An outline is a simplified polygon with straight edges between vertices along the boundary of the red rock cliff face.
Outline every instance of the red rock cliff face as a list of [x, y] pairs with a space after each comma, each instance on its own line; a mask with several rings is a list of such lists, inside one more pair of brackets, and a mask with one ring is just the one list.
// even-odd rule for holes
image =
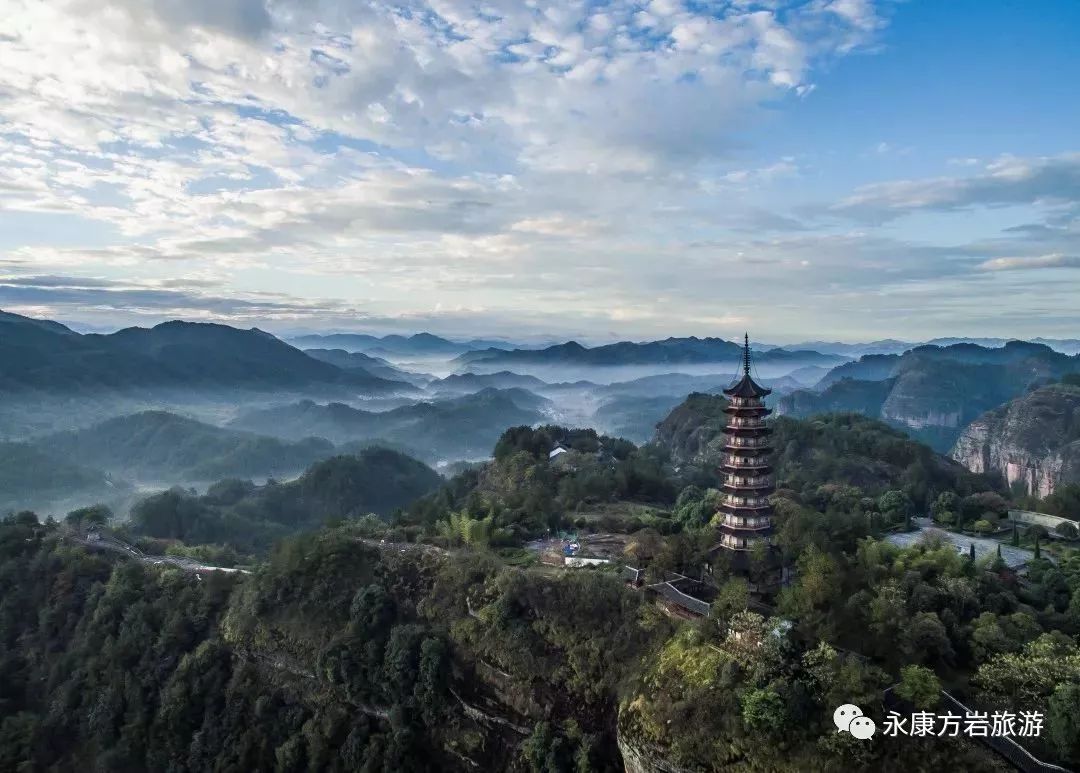
[[1034, 496], [1047, 496], [1059, 486], [1080, 481], [1080, 388], [1058, 384], [1033, 391], [979, 417], [964, 430], [952, 451], [952, 457], [974, 472], [998, 472], [1012, 485], [1020, 481]]

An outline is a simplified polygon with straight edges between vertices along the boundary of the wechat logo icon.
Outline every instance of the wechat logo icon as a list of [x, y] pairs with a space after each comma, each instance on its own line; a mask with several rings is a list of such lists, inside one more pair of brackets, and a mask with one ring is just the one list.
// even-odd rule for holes
[[837, 728], [837, 732], [849, 732], [853, 737], [864, 740], [871, 738], [876, 733], [876, 725], [872, 719], [863, 715], [862, 709], [852, 704], [843, 704], [833, 712], [833, 721]]

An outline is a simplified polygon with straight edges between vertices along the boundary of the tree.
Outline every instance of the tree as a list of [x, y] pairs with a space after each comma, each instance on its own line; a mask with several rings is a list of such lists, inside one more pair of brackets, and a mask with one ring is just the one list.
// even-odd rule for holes
[[744, 578], [736, 576], [730, 579], [719, 588], [717, 595], [711, 606], [710, 617], [714, 617], [726, 624], [733, 615], [746, 609], [749, 601], [749, 587], [747, 582]]
[[1080, 530], [1079, 532], [1075, 523], [1065, 521], [1058, 524], [1054, 530], [1057, 535], [1068, 540], [1076, 540], [1080, 534]]
[[771, 689], [755, 689], [747, 692], [742, 699], [742, 717], [747, 726], [755, 730], [767, 733], [782, 731], [786, 723], [786, 715], [785, 704], [781, 696]]
[[946, 525], [954, 523], [960, 508], [960, 498], [955, 492], [949, 491], [944, 491], [935, 500], [932, 506], [932, 513], [935, 521]]
[[65, 522], [71, 524], [80, 523], [86, 525], [107, 525], [113, 517], [113, 513], [110, 508], [101, 504], [91, 506], [78, 509], [69, 512], [65, 518]]
[[954, 654], [952, 646], [945, 628], [937, 614], [933, 612], [920, 612], [912, 618], [909, 627], [908, 634], [914, 656], [937, 662], [951, 661]]
[[1072, 763], [1080, 763], [1080, 683], [1058, 684], [1048, 702], [1047, 730], [1049, 738], [1062, 756]]
[[1033, 540], [1044, 539], [1049, 535], [1049, 531], [1045, 527], [1040, 524], [1030, 524], [1026, 530], [1026, 535]]
[[991, 701], [1007, 701], [1012, 705], [1027, 707], [1039, 705], [1059, 684], [1080, 682], [1080, 647], [1068, 637], [1060, 633], [1043, 634], [1027, 644], [1020, 653], [1007, 652], [994, 657], [980, 667], [972, 680]]
[[988, 511], [998, 516], [1004, 516], [1008, 511], [1008, 503], [1001, 495], [991, 491], [985, 491], [963, 498], [960, 508], [964, 521], [967, 521], [981, 517]]
[[1034, 545], [1034, 558], [1037, 559], [1041, 558], [1041, 553], [1039, 540], [1039, 536], [1036, 535]]
[[898, 490], [891, 490], [884, 493], [880, 498], [878, 503], [880, 511], [892, 520], [908, 519], [912, 512], [913, 505], [910, 498], [904, 491]]
[[901, 672], [901, 680], [894, 690], [897, 695], [921, 710], [929, 709], [937, 705], [940, 699], [941, 687], [940, 682], [932, 670], [923, 666], [915, 665], [904, 666]]

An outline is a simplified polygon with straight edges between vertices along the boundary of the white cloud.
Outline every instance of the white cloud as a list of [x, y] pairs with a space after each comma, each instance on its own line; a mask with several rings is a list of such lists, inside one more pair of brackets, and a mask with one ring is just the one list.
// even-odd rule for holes
[[1080, 199], [1080, 153], [1067, 153], [1057, 156], [1026, 159], [1009, 156], [1004, 156], [984, 165], [978, 173], [968, 176], [896, 181], [865, 186], [833, 207], [831, 211], [870, 220], [885, 220], [920, 211], [949, 211], [978, 206], [1000, 206], [1022, 204], [1072, 204]]
[[1000, 257], [987, 260], [979, 264], [978, 269], [986, 271], [1008, 271], [1053, 268], [1080, 268], [1080, 257], [1060, 254], [1050, 254], [1038, 256], [1012, 257]]
[[[807, 233], [805, 223], [763, 207], [753, 193], [789, 183], [803, 173], [803, 157], [757, 158], [744, 149], [769, 107], [811, 92], [821, 64], [874, 41], [886, 17], [866, 0], [707, 3], [613, 0], [601, 7], [571, 1], [533, 4], [512, 0], [407, 0], [403, 3], [260, 0], [0, 0], [0, 206], [7, 217], [49, 217], [62, 239], [0, 242], [0, 264], [21, 276], [125, 277], [123, 287], [35, 287], [9, 282], [6, 298], [22, 297], [24, 306], [86, 310], [108, 298], [146, 314], [184, 313], [199, 306], [229, 319], [247, 320], [260, 313], [422, 319], [435, 307], [497, 324], [526, 324], [550, 313], [572, 321], [630, 321], [681, 328], [764, 316], [753, 298], [732, 291], [755, 283], [805, 299], [842, 289], [865, 293], [886, 274], [899, 284], [973, 272], [974, 261], [1028, 252], [993, 243], [945, 249], [859, 233]], [[1076, 198], [1075, 156], [1001, 160], [973, 168], [971, 177], [904, 181], [860, 188], [832, 214], [883, 220], [913, 211]], [[1072, 226], [1058, 224], [1048, 233], [1002, 237], [1046, 242], [1044, 253], [1074, 254]], [[182, 282], [205, 274], [221, 284], [211, 289]], [[101, 226], [80, 242], [86, 223]]]

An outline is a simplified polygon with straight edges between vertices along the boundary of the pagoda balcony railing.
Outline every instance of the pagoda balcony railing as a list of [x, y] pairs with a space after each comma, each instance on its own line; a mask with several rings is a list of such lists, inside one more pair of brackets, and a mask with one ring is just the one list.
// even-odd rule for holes
[[723, 521], [724, 525], [737, 528], [745, 528], [756, 529], [771, 527], [771, 519], [767, 517], [744, 517], [727, 514]]
[[755, 543], [764, 539], [764, 537], [748, 537], [725, 534], [721, 536], [720, 544], [726, 548], [736, 550], [749, 550]]
[[728, 505], [736, 507], [764, 507], [769, 505], [769, 501], [767, 497], [745, 497], [734, 495], [728, 495], [724, 501]]
[[768, 447], [769, 443], [769, 438], [753, 438], [733, 437], [727, 439], [726, 444], [729, 447], [736, 447], [759, 448]]
[[762, 458], [742, 457], [732, 455], [724, 457], [724, 464], [733, 467], [758, 468], [770, 466]]
[[726, 485], [748, 487], [761, 487], [770, 485], [770, 477], [765, 475], [753, 476], [733, 475], [729, 475], [725, 481]]
[[731, 427], [762, 428], [766, 426], [765, 420], [761, 418], [735, 416], [729, 419], [727, 426]]
[[730, 400], [731, 407], [756, 408], [764, 407], [764, 405], [760, 398], [754, 398], [732, 397]]

